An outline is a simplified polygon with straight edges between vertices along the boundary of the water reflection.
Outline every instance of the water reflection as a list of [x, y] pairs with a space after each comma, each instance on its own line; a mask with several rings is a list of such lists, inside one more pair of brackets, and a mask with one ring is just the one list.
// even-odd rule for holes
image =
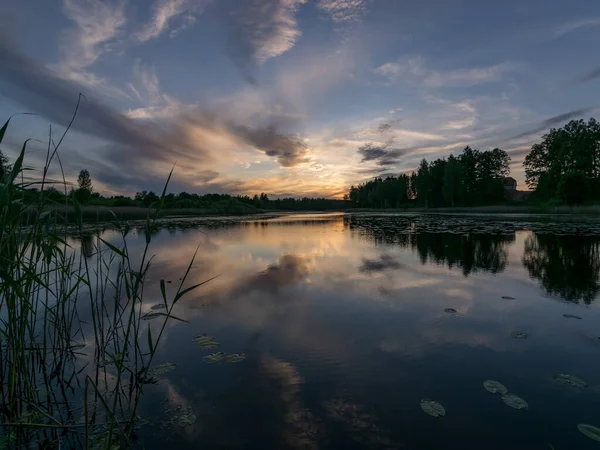
[[430, 261], [440, 264], [446, 264], [449, 268], [458, 267], [465, 276], [481, 271], [497, 274], [505, 270], [507, 263], [508, 247], [515, 239], [514, 234], [506, 236], [469, 234], [465, 235], [459, 235], [448, 233], [421, 233], [414, 236], [414, 240], [411, 244], [412, 249], [418, 252], [422, 264], [426, 264]]
[[[500, 234], [468, 233], [458, 233], [446, 231], [434, 232], [424, 231], [421, 224], [415, 219], [403, 217], [393, 221], [388, 220], [376, 220], [370, 223], [363, 217], [352, 216], [345, 218], [345, 226], [378, 245], [391, 244], [418, 253], [422, 265], [430, 263], [445, 265], [451, 269], [455, 267], [459, 268], [465, 276], [482, 271], [497, 274], [505, 270], [507, 264], [508, 248], [515, 240], [515, 232]], [[400, 268], [399, 263], [389, 256], [384, 254], [377, 260], [364, 259], [360, 271], [368, 272], [381, 271]]]
[[532, 234], [525, 242], [522, 261], [530, 276], [539, 281], [545, 290], [550, 294], [558, 296], [568, 301], [589, 304], [595, 299], [600, 289], [600, 238], [587, 236], [566, 236], [546, 234]]
[[83, 234], [80, 239], [81, 243], [81, 249], [83, 254], [85, 258], [91, 258], [95, 251], [94, 240], [95, 236], [92, 234]]
[[[525, 227], [462, 221], [458, 231], [409, 216], [377, 218], [331, 215], [249, 220], [203, 222], [200, 233], [187, 223], [175, 232], [156, 232], [155, 259], [148, 275], [153, 281], [145, 288], [150, 302], [160, 298], [159, 279], [172, 280], [166, 290], [172, 289], [198, 243], [201, 250], [194, 265], [191, 284], [222, 275], [178, 304], [174, 314], [191, 324], [170, 323], [159, 361], [175, 362], [179, 368], [168, 374], [170, 390], [180, 393], [179, 404], [192, 408], [199, 417], [196, 427], [176, 431], [177, 448], [307, 448], [336, 449], [405, 448], [482, 448], [544, 448], [550, 438], [555, 448], [569, 448], [574, 426], [563, 417], [592, 420], [596, 401], [579, 392], [559, 389], [550, 376], [563, 371], [591, 381], [599, 369], [596, 309], [547, 300], [544, 290], [564, 298], [591, 303], [599, 292], [599, 238], [536, 234]], [[487, 378], [499, 379], [531, 404], [531, 414], [517, 415], [498, 399], [485, 392], [481, 384]], [[192, 338], [205, 332], [221, 343], [215, 351], [246, 353], [247, 359], [237, 364], [207, 364]], [[436, 398], [447, 408], [448, 416], [432, 422], [419, 408], [421, 398]], [[163, 448], [161, 435], [143, 441], [151, 448]], [[528, 340], [515, 340], [510, 334], [517, 329], [529, 333]], [[128, 248], [133, 253], [144, 245], [142, 235], [138, 247], [133, 236]], [[564, 312], [583, 316], [581, 321], [563, 319]], [[456, 314], [445, 313], [444, 308], [455, 308]], [[578, 439], [573, 446], [585, 448]], [[207, 398], [197, 398], [201, 390]]]

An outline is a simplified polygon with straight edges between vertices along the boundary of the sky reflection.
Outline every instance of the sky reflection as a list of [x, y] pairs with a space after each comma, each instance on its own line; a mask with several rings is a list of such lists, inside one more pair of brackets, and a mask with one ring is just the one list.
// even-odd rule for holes
[[[154, 258], [146, 288], [148, 306], [159, 300], [159, 279], [166, 279], [168, 293], [173, 293], [198, 244], [200, 248], [188, 284], [221, 275], [177, 304], [174, 313], [192, 324], [170, 323], [156, 362], [171, 361], [180, 367], [150, 389], [161, 395], [144, 399], [146, 415], [161, 416], [157, 398], [171, 396], [178, 402], [198, 409], [203, 422], [200, 428], [173, 431], [181, 446], [267, 448], [428, 448], [444, 445], [478, 449], [485, 441], [487, 448], [543, 448], [549, 440], [556, 447], [575, 442], [577, 448], [588, 448], [584, 437], [573, 438], [576, 423], [594, 423], [595, 400], [582, 392], [558, 386], [551, 376], [559, 372], [573, 373], [589, 382], [595, 393], [594, 379], [600, 370], [597, 296], [600, 265], [598, 261], [599, 238], [592, 236], [550, 236], [527, 230], [525, 226], [498, 233], [482, 232], [482, 224], [474, 220], [472, 232], [451, 230], [432, 232], [430, 227], [403, 216], [394, 227], [388, 219], [382, 226], [375, 218], [338, 215], [250, 221], [229, 226], [205, 225], [202, 229], [162, 230], [153, 237]], [[217, 351], [247, 353], [243, 363], [212, 365], [201, 362], [205, 353], [190, 341], [199, 333], [208, 333], [222, 343]], [[496, 378], [530, 403], [530, 411], [520, 416], [481, 388], [482, 381]], [[448, 416], [432, 423], [419, 409], [420, 398], [434, 398], [446, 406]], [[143, 236], [134, 234], [128, 243], [133, 254], [143, 246]], [[524, 341], [511, 338], [513, 330], [530, 334]], [[577, 314], [582, 320], [566, 319], [563, 314]], [[155, 441], [147, 437], [148, 449]]]

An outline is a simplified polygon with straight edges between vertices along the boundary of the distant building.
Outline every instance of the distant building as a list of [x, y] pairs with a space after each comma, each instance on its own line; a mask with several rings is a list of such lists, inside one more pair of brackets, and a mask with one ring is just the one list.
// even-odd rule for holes
[[512, 191], [516, 191], [517, 189], [517, 182], [514, 178], [510, 177], [504, 177], [503, 180], [504, 189], [507, 190]]

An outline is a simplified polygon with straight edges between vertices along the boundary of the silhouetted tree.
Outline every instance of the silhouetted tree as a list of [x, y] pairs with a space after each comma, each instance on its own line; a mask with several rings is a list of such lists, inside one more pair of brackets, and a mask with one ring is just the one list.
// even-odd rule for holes
[[92, 195], [93, 188], [90, 174], [87, 169], [84, 169], [79, 172], [77, 183], [78, 181], [78, 188], [75, 192], [75, 196], [79, 202], [84, 204], [88, 202]]
[[597, 198], [600, 181], [600, 124], [593, 118], [586, 122], [582, 120], [572, 120], [562, 128], [554, 129], [542, 137], [542, 142], [534, 144], [524, 161], [524, 166], [527, 184], [532, 188], [536, 188], [536, 193], [539, 200], [545, 200], [558, 195], [557, 189], [562, 178], [572, 171], [581, 172], [588, 181], [589, 187], [587, 198]]
[[577, 170], [571, 170], [562, 176], [557, 191], [558, 197], [563, 200], [569, 205], [573, 205], [581, 203], [590, 197], [590, 183], [584, 172]]
[[447, 162], [444, 175], [443, 193], [446, 203], [453, 207], [455, 206], [462, 196], [463, 189], [462, 184], [463, 175], [462, 166], [455, 156], [450, 155]]

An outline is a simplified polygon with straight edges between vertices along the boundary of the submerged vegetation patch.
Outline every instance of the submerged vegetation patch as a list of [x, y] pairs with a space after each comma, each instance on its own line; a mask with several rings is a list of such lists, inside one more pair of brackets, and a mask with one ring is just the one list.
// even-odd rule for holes
[[558, 373], [552, 377], [557, 381], [563, 384], [569, 385], [575, 387], [587, 387], [587, 383], [576, 376], [564, 373]]

